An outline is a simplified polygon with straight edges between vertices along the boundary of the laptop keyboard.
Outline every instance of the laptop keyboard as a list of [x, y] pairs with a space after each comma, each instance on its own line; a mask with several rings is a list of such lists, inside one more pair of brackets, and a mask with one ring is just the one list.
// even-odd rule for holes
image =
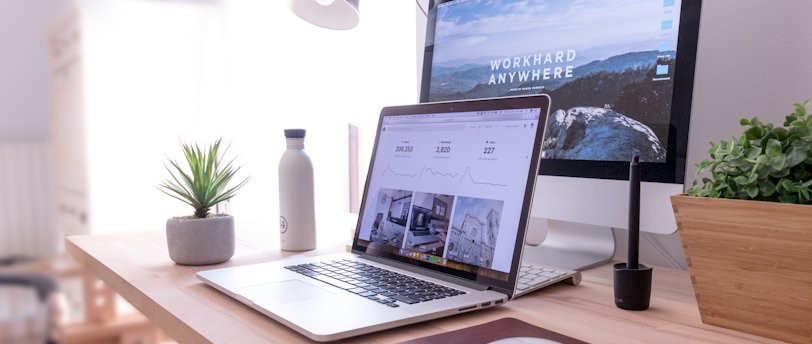
[[399, 306], [398, 302], [408, 305], [461, 295], [466, 293], [462, 291], [429, 282], [349, 259], [341, 259], [332, 261], [286, 266], [284, 268], [346, 290], [360, 296], [394, 308]]

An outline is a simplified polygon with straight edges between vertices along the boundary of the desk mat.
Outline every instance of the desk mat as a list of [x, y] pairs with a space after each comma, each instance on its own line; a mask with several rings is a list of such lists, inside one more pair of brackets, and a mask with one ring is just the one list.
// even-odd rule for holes
[[505, 318], [483, 324], [450, 332], [440, 334], [407, 341], [399, 344], [432, 344], [436, 343], [453, 344], [486, 344], [501, 339], [517, 337], [532, 337], [548, 339], [559, 342], [563, 344], [586, 344], [586, 342], [579, 340], [551, 331], [527, 323], [514, 318]]

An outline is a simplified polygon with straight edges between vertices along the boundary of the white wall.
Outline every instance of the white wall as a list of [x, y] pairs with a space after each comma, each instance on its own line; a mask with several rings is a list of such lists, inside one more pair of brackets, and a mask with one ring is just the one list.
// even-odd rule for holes
[[61, 242], [54, 224], [54, 212], [51, 153], [50, 145], [51, 133], [51, 105], [46, 27], [52, 18], [65, 6], [66, 0], [13, 1], [13, 0], [0, 1], [0, 113], [0, 259], [13, 256], [34, 257], [52, 256], [56, 253]]
[[416, 101], [416, 87], [412, 68], [415, 62], [413, 53], [415, 24], [411, 16], [414, 4], [408, 1], [365, 1], [360, 4], [361, 22], [356, 28], [346, 31], [331, 31], [314, 26], [296, 17], [282, 1], [242, 1], [228, 1], [227, 13], [232, 55], [232, 107], [240, 145], [235, 147], [245, 156], [246, 166], [254, 176], [249, 187], [235, 201], [235, 214], [247, 221], [276, 223], [278, 209], [276, 192], [278, 160], [284, 149], [282, 129], [301, 127], [308, 130], [304, 146], [316, 166], [317, 212], [339, 212], [348, 209], [347, 122], [363, 128], [364, 162], [369, 160], [381, 109], [386, 106], [412, 103]]
[[[785, 116], [793, 111], [792, 103], [812, 99], [812, 64], [808, 61], [812, 53], [812, 31], [808, 14], [812, 12], [812, 1], [804, 0], [759, 1], [753, 0], [731, 2], [727, 1], [705, 0], [703, 5], [700, 29], [689, 145], [686, 185], [690, 185], [695, 178], [696, 169], [691, 162], [707, 157], [708, 141], [728, 140], [745, 128], [737, 124], [740, 118], [751, 118], [758, 115], [762, 122], [771, 122], [782, 126]], [[685, 260], [678, 234], [660, 235], [644, 233], [641, 242], [641, 261], [654, 265], [686, 269]], [[426, 18], [420, 12], [417, 16], [417, 57], [422, 60], [425, 24]], [[625, 260], [626, 230], [616, 230], [616, 239], [619, 243], [616, 259]], [[421, 72], [418, 64], [418, 81]], [[425, 5], [429, 0], [420, 0]]]
[[[686, 179], [686, 186], [691, 187], [697, 168], [692, 164], [708, 157], [709, 141], [729, 140], [733, 136], [737, 137], [745, 127], [739, 125], [739, 119], [758, 116], [762, 122], [783, 125], [784, 117], [795, 111], [792, 103], [812, 99], [812, 65], [808, 62], [812, 53], [812, 27], [809, 23], [809, 15], [812, 11], [812, 1], [804, 0], [757, 1], [751, 0], [734, 2], [706, 0], [703, 4], [698, 47]], [[678, 262], [683, 269], [687, 269], [679, 237], [677, 233], [667, 236], [645, 234], [646, 238], [657, 247], [651, 250], [662, 254], [651, 254], [649, 259], [665, 266], [665, 262]], [[644, 252], [640, 257], [647, 258]]]
[[[738, 124], [739, 119], [758, 116], [763, 123], [772, 122], [779, 126], [783, 125], [784, 117], [795, 111], [791, 103], [812, 99], [812, 43], [812, 27], [809, 15], [812, 11], [812, 1], [802, 0], [759, 1], [755, 0], [739, 1], [733, 5], [729, 2], [706, 0], [703, 5], [697, 60], [688, 160], [697, 162], [708, 156], [709, 141], [729, 140], [733, 136], [737, 137], [745, 127]], [[689, 163], [687, 174], [691, 182], [697, 168]]]
[[[315, 166], [316, 206], [319, 229], [340, 231], [343, 240], [351, 224], [338, 218], [352, 218], [349, 214], [348, 122], [361, 127], [365, 135], [364, 160], [369, 158], [381, 107], [411, 103], [416, 99], [413, 73], [414, 24], [410, 2], [370, 2], [363, 4], [360, 26], [348, 31], [333, 31], [316, 27], [295, 16], [282, 1], [244, 0], [195, 2], [191, 1], [81, 0], [80, 9], [84, 34], [83, 62], [86, 73], [87, 140], [89, 159], [91, 233], [162, 228], [167, 217], [190, 214], [191, 208], [159, 192], [154, 186], [168, 173], [162, 168], [163, 152], [181, 158], [176, 139], [209, 141], [222, 135], [233, 144], [230, 151], [244, 167], [237, 178], [253, 177], [230, 204], [238, 225], [273, 230], [278, 226], [277, 166], [285, 147], [283, 128], [306, 128], [305, 146]], [[123, 179], [126, 183], [127, 198], [122, 196]]]
[[48, 75], [48, 57], [45, 36], [47, 25], [68, 0], [49, 0], [23, 1], [5, 0], [0, 2], [0, 22], [3, 26], [0, 30], [0, 141], [46, 141], [50, 139], [50, 87]]

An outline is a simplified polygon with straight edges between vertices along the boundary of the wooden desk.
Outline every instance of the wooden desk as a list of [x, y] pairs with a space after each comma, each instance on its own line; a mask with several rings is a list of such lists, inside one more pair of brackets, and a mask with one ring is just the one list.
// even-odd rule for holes
[[[177, 341], [182, 343], [303, 343], [311, 340], [195, 279], [196, 271], [284, 259], [343, 252], [346, 244], [334, 240], [332, 245], [321, 245], [318, 250], [302, 253], [283, 252], [277, 248], [278, 236], [273, 230], [251, 231], [238, 228], [236, 254], [230, 261], [216, 266], [192, 267], [175, 265], [168, 257], [164, 232], [70, 237], [66, 238], [66, 248], [69, 253]], [[507, 317], [511, 317], [582, 340], [595, 343], [779, 343], [772, 340], [704, 324], [700, 320], [688, 272], [659, 267], [655, 268], [651, 308], [642, 312], [625, 311], [614, 307], [611, 264], [584, 271], [581, 286], [562, 284], [551, 286], [498, 307], [407, 326], [344, 340], [349, 343], [393, 343], [464, 328]]]

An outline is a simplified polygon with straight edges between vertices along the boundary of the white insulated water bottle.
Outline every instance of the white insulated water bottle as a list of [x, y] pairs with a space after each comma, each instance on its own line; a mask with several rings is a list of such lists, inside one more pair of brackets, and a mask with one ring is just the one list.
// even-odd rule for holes
[[279, 180], [280, 220], [280, 242], [282, 250], [293, 251], [311, 250], [316, 248], [316, 231], [314, 197], [314, 178], [312, 162], [304, 150], [305, 129], [286, 129], [284, 131], [287, 143], [287, 148], [280, 160], [278, 172]]

